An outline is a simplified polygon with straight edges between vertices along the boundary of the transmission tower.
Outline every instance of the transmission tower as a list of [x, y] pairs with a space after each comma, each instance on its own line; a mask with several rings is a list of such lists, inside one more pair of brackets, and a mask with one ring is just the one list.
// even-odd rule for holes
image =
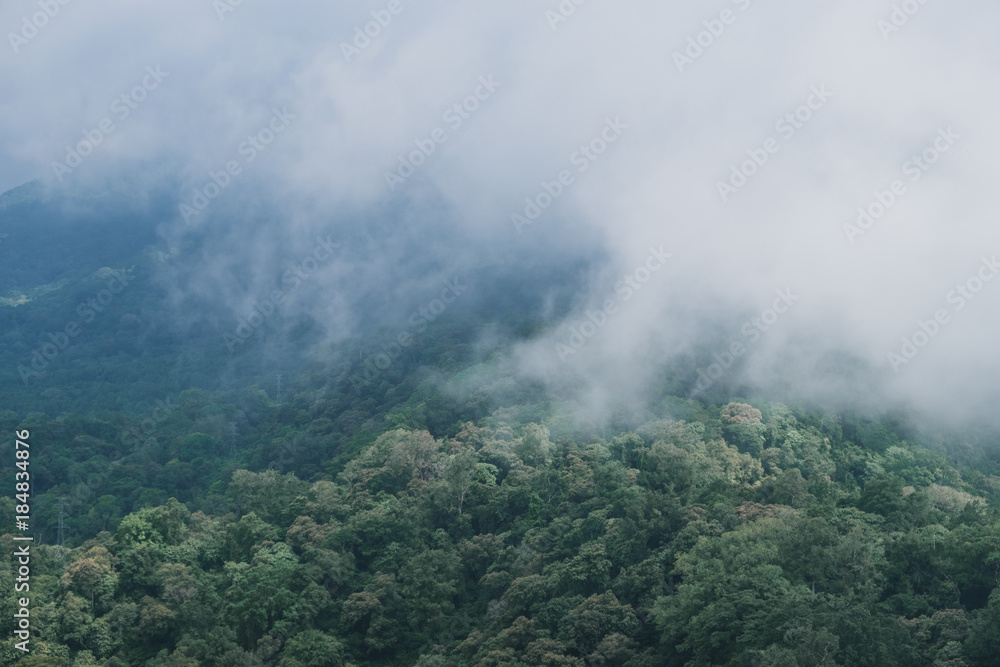
[[64, 506], [66, 501], [65, 497], [60, 497], [59, 499], [58, 525], [57, 542], [58, 547], [62, 547], [64, 542], [64, 518], [67, 516], [64, 511]]
[[230, 434], [231, 446], [230, 455], [234, 457], [236, 456], [237, 428], [236, 422], [230, 422]]
[[281, 404], [281, 380], [282, 376], [279, 372], [276, 376], [277, 383], [276, 400], [279, 405]]

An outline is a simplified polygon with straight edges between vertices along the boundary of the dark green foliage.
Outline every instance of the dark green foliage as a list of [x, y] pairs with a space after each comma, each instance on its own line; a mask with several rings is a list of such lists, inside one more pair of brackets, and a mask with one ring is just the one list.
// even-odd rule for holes
[[[353, 396], [329, 388], [274, 403], [256, 387], [230, 392], [184, 391], [146, 429], [126, 415], [107, 413], [88, 417], [0, 414], [9, 428], [28, 428], [43, 446], [33, 460], [37, 526], [56, 526], [59, 497], [66, 498], [66, 549], [60, 556], [50, 527], [33, 560], [32, 594], [38, 633], [31, 665], [410, 665], [735, 666], [996, 665], [1000, 597], [1000, 519], [994, 507], [1000, 480], [988, 470], [955, 469], [944, 455], [905, 440], [899, 421], [822, 415], [777, 404], [701, 406], [678, 399], [668, 403], [691, 420], [654, 419], [618, 429], [579, 426], [529, 388], [515, 389], [494, 376], [498, 369], [478, 364], [454, 375], [448, 388], [412, 375]], [[498, 395], [525, 402], [487, 410]], [[4, 665], [18, 658], [6, 643], [0, 653]], [[12, 586], [10, 571], [0, 571], [0, 586]], [[462, 391], [474, 397], [465, 404], [452, 398]]]

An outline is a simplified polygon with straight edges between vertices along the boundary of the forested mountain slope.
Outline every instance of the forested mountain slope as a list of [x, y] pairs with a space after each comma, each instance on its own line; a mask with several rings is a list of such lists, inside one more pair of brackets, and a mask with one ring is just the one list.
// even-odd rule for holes
[[[3, 416], [4, 432], [26, 428], [45, 449], [35, 463], [37, 503], [50, 509], [34, 521], [52, 526], [56, 496], [68, 498], [66, 547], [45, 546], [34, 552], [31, 588], [38, 639], [32, 656], [19, 664], [86, 665], [995, 665], [1000, 611], [1000, 520], [995, 509], [1000, 482], [984, 459], [981, 472], [954, 469], [942, 455], [898, 438], [890, 423], [806, 412], [777, 404], [733, 402], [717, 408], [686, 402], [684, 419], [658, 418], [621, 433], [567, 429], [553, 403], [513, 406], [433, 435], [427, 431], [429, 404], [452, 402], [435, 391], [374, 423], [372, 410], [341, 411], [336, 398], [316, 398], [304, 390], [280, 405], [256, 390], [227, 394], [183, 393], [144, 434], [142, 426], [121, 415], [60, 418]], [[243, 420], [235, 452], [224, 430], [233, 419]], [[3, 647], [5, 665], [20, 657], [9, 639]], [[3, 618], [12, 619], [12, 602], [6, 597]], [[9, 567], [0, 586], [13, 586]]]
[[[962, 432], [860, 404], [838, 408], [788, 404], [736, 381], [721, 381], [692, 399], [697, 365], [715, 346], [666, 360], [642, 401], [621, 400], [603, 415], [589, 415], [570, 388], [525, 381], [514, 359], [517, 342], [531, 340], [573, 306], [567, 296], [584, 265], [534, 263], [524, 259], [483, 262], [458, 279], [473, 292], [437, 318], [415, 319], [358, 321], [356, 334], [326, 341], [321, 324], [290, 311], [277, 313], [231, 353], [222, 342], [234, 319], [207, 308], [180, 327], [163, 276], [198, 258], [197, 245], [178, 252], [155, 244], [156, 200], [103, 201], [99, 195], [51, 197], [28, 185], [0, 199], [2, 275], [0, 421], [3, 466], [15, 480], [14, 432], [31, 434], [31, 655], [15, 649], [15, 597], [2, 595], [0, 664], [206, 666], [276, 665], [585, 666], [997, 665], [1000, 652], [1000, 453], [996, 432], [967, 428]], [[56, 230], [53, 263], [17, 269], [24, 240]], [[0, 532], [7, 554], [15, 553], [14, 488], [0, 502]], [[141, 223], [102, 246], [83, 238], [103, 219], [121, 229], [124, 217]], [[88, 319], [79, 309], [106, 289], [114, 296]], [[15, 565], [4, 559], [0, 589], [14, 590]], [[74, 321], [81, 331], [63, 350], [60, 333]], [[34, 352], [51, 342], [56, 351], [34, 366]], [[401, 331], [411, 334], [411, 345], [391, 350]], [[364, 313], [378, 311], [369, 295], [360, 295]]]

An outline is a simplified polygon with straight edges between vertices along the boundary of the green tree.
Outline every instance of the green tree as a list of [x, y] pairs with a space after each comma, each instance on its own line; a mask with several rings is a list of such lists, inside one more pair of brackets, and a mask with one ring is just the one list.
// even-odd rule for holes
[[[638, 621], [632, 608], [627, 604], [622, 605], [612, 591], [606, 591], [605, 593], [591, 596], [568, 614], [568, 623], [562, 633], [581, 654], [585, 655], [595, 651], [605, 638], [611, 635], [620, 635], [624, 640], [635, 633], [638, 627]], [[610, 645], [606, 645], [605, 650], [611, 650]]]
[[189, 462], [199, 458], [215, 457], [219, 455], [220, 444], [216, 438], [204, 433], [192, 433], [185, 437], [178, 449], [178, 458], [182, 461]]
[[297, 593], [302, 587], [301, 569], [297, 558], [289, 547], [281, 542], [262, 548], [249, 563], [227, 563], [225, 567], [229, 585], [225, 593], [228, 609], [236, 623], [237, 633], [244, 648], [249, 650], [267, 633], [276, 621], [280, 620], [285, 612], [293, 607]]
[[317, 630], [306, 630], [289, 639], [285, 644], [278, 667], [339, 667], [344, 665], [343, 648], [337, 640]]

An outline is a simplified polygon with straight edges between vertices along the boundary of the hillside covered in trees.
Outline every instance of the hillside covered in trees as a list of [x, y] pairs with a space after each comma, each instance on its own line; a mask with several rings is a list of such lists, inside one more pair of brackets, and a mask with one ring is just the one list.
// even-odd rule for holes
[[[736, 401], [714, 406], [676, 399], [672, 412], [626, 428], [581, 429], [553, 402], [513, 404], [472, 420], [483, 396], [455, 405], [452, 392], [421, 386], [388, 414], [374, 397], [300, 390], [280, 405], [257, 388], [228, 393], [184, 392], [147, 423], [113, 412], [88, 417], [0, 414], [4, 433], [25, 428], [40, 448], [33, 463], [40, 525], [56, 526], [60, 496], [66, 507], [64, 546], [49, 529], [33, 556], [31, 589], [35, 650], [24, 660], [8, 638], [1, 649], [3, 665], [199, 665], [644, 666], [995, 665], [1000, 654], [1000, 481], [994, 461], [980, 457], [973, 466], [953, 463], [931, 443], [909, 442], [906, 425], [892, 419], [823, 414], [772, 403]], [[4, 636], [11, 637], [13, 600], [4, 597]], [[0, 588], [12, 588], [12, 569], [4, 567]], [[12, 499], [4, 499], [4, 521], [14, 515]], [[3, 548], [14, 550], [9, 524]]]
[[8, 51], [0, 71], [0, 474], [0, 667], [1000, 667], [1000, 224], [996, 186], [1000, 1], [840, 0], [836, 2], [503, 0], [499, 2], [173, 0], [169, 2], [23, 0], [0, 4]]
[[[0, 316], [2, 462], [11, 482], [0, 504], [0, 538], [8, 555], [15, 552], [14, 433], [31, 433], [31, 652], [15, 648], [16, 596], [2, 595], [0, 664], [66, 666], [552, 666], [601, 667], [984, 666], [1000, 664], [1000, 441], [991, 429], [946, 427], [917, 412], [874, 410], [861, 394], [838, 408], [798, 403], [744, 384], [737, 372], [699, 391], [697, 367], [719, 348], [714, 340], [661, 362], [639, 400], [608, 401], [606, 414], [590, 415], [570, 382], [543, 384], [518, 373], [515, 346], [547, 334], [572, 308], [573, 265], [556, 267], [507, 256], [481, 263], [459, 279], [472, 295], [418, 326], [381, 316], [373, 294], [357, 294], [361, 334], [331, 341], [308, 311], [278, 311], [232, 352], [223, 345], [234, 319], [209, 313], [189, 322], [171, 315], [162, 275], [187, 271], [194, 261], [150, 250], [142, 233], [96, 247], [73, 241], [106, 211], [95, 204], [62, 243], [72, 259], [9, 273]], [[19, 234], [44, 233], [33, 217], [58, 219], [65, 200], [38, 203], [29, 186], [0, 208], [0, 219]], [[82, 325], [72, 344], [40, 362], [35, 357], [116, 274], [131, 284]], [[14, 558], [0, 565], [0, 590], [15, 590]], [[391, 349], [401, 330], [411, 334], [410, 345]]]

